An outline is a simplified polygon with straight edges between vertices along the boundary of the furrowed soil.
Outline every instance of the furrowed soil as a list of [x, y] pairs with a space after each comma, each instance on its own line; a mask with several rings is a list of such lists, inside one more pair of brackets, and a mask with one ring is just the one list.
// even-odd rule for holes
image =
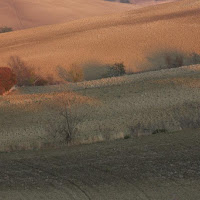
[[199, 153], [200, 149], [200, 129], [163, 134], [158, 134], [137, 138], [85, 145], [51, 150], [4, 153], [0, 153], [0, 200], [23, 200], [32, 199], [36, 200], [43, 199], [59, 199], [57, 200], [66, 199], [72, 200], [79, 199], [83, 200], [94, 199], [110, 199], [129, 200], [133, 199], [144, 200], [170, 200], [174, 199], [181, 200], [195, 200], [200, 199], [200, 157]]

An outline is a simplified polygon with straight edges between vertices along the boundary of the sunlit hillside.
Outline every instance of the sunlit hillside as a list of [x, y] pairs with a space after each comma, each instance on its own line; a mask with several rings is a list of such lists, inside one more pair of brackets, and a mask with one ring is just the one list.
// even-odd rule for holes
[[134, 71], [144, 70], [140, 68], [147, 60], [145, 59], [158, 51], [169, 49], [175, 49], [179, 51], [200, 53], [200, 2], [196, 0], [184, 0], [181, 1], [143, 8], [122, 13], [97, 17], [88, 18], [62, 24], [47, 26], [31, 29], [2, 34], [0, 36], [0, 59], [1, 65], [6, 66], [8, 59], [11, 55], [17, 55], [34, 66], [41, 68], [41, 72], [52, 71], [59, 65], [67, 68], [72, 64], [81, 64], [91, 62], [109, 63], [118, 62], [123, 62], [126, 66]]
[[77, 19], [93, 16], [108, 14], [121, 11], [129, 10], [134, 7], [131, 5], [117, 3], [109, 2], [102, 0], [43, 0], [0, 0], [0, 26], [9, 26], [15, 29], [22, 29], [50, 24], [62, 23]]

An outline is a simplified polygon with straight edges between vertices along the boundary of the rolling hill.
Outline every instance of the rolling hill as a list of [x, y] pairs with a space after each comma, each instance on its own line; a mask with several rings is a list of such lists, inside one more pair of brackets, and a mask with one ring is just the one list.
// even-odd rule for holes
[[200, 2], [196, 0], [183, 0], [180, 1], [142, 8], [121, 13], [88, 18], [77, 20], [62, 24], [52, 25], [7, 33], [0, 35], [0, 59], [1, 65], [6, 66], [8, 59], [11, 55], [17, 55], [32, 65], [41, 68], [41, 72], [48, 73], [55, 70], [56, 66], [60, 65], [67, 68], [73, 63], [80, 64], [91, 62], [109, 63], [122, 62], [129, 68], [134, 71], [140, 71], [144, 69], [139, 67], [148, 62], [147, 57], [158, 52], [168, 50], [174, 50], [186, 52], [193, 52], [200, 53]]
[[130, 10], [133, 6], [131, 5], [109, 2], [102, 0], [2, 0], [0, 3], [0, 26], [8, 26], [12, 27], [16, 30], [17, 29], [22, 29], [40, 26], [50, 24], [62, 23], [77, 19], [83, 18], [85, 17], [103, 15], [126, 10]]

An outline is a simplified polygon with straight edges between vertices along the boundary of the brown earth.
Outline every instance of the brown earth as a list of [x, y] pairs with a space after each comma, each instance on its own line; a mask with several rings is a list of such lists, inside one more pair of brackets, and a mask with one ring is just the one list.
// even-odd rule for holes
[[200, 158], [199, 154], [200, 148], [200, 144], [199, 129], [178, 132], [174, 133], [160, 134], [124, 140], [119, 140], [112, 142], [98, 143], [89, 145], [85, 145], [54, 150], [33, 151], [9, 153], [0, 153], [0, 200], [22, 200], [59, 199], [57, 200], [66, 199], [73, 200], [78, 199], [105, 200], [109, 199], [120, 200], [170, 200], [174, 199], [181, 200], [195, 200], [200, 199], [200, 174], [199, 170], [200, 162]]
[[15, 30], [28, 28], [52, 24], [62, 23], [70, 21], [87, 17], [96, 16], [118, 12], [132, 9], [144, 6], [147, 6], [165, 2], [167, 2], [170, 0], [160, 1], [148, 0], [144, 0], [130, 1], [135, 5], [129, 4], [124, 4], [116, 3], [111, 1], [99, 0], [54, 0], [41, 0], [43, 1], [37, 0], [4, 0], [0, 2], [0, 26], [8, 26], [14, 28]]
[[102, 0], [55, 0], [11, 0], [4, 0], [0, 2], [0, 26], [7, 26], [11, 27], [15, 29], [23, 29], [45, 25], [52, 24], [62, 23], [77, 19], [83, 18], [91, 16], [95, 16], [114, 13], [115, 12], [129, 10], [134, 7], [132, 5], [109, 2]]
[[47, 26], [4, 34], [0, 34], [0, 51], [1, 55], [0, 62], [6, 66], [8, 59], [11, 55], [18, 55], [31, 65], [41, 68], [41, 73], [53, 73], [58, 65], [60, 65], [67, 69], [73, 64], [84, 64], [90, 62], [109, 63], [122, 62], [133, 71], [138, 71], [145, 70], [145, 66], [149, 67], [147, 57], [157, 52], [169, 50], [174, 50], [186, 52], [193, 52], [200, 53], [200, 34], [200, 2], [196, 0], [184, 0], [175, 2], [143, 8], [122, 13], [97, 17], [83, 19], [63, 24]]

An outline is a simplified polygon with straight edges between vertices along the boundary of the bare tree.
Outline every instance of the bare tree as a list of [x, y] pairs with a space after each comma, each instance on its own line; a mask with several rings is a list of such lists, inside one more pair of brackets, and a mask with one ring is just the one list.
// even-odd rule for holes
[[78, 106], [75, 98], [68, 100], [70, 99], [64, 100], [66, 96], [63, 96], [63, 99], [58, 102], [60, 104], [58, 108], [53, 107], [53, 111], [54, 110], [56, 109], [56, 113], [55, 110], [53, 113], [52, 121], [51, 119], [48, 123], [47, 131], [50, 136], [55, 141], [65, 142], [68, 144], [72, 142], [78, 132], [78, 124], [84, 119], [84, 115], [79, 113], [78, 112]]
[[79, 122], [80, 121], [78, 117], [73, 110], [72, 106], [69, 100], [67, 100], [64, 106], [62, 111], [60, 113], [63, 119], [60, 124], [58, 131], [65, 136], [64, 137], [65, 142], [70, 143], [73, 138], [77, 132], [77, 125]]

